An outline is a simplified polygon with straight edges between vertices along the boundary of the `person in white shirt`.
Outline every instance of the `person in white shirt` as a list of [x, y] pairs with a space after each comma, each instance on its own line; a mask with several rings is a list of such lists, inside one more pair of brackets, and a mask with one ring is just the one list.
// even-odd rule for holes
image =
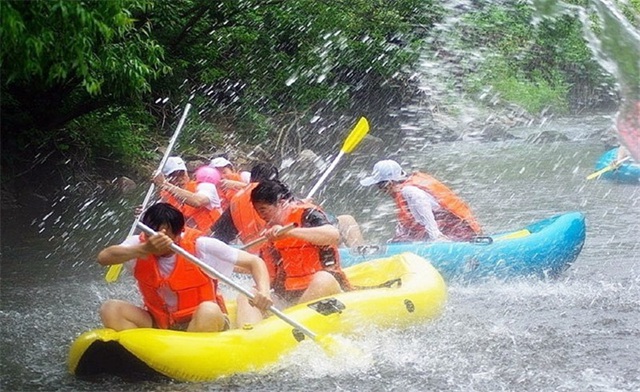
[[187, 226], [196, 228], [208, 235], [213, 225], [222, 214], [221, 201], [215, 183], [192, 181], [189, 177], [185, 163], [180, 157], [174, 156], [168, 158], [161, 172], [154, 177], [153, 181], [160, 191], [161, 200], [173, 205], [184, 214]]
[[257, 256], [229, 246], [216, 239], [205, 237], [198, 230], [185, 228], [183, 215], [179, 210], [167, 203], [158, 203], [148, 208], [141, 221], [158, 233], [152, 236], [144, 234], [128, 237], [123, 243], [105, 248], [98, 254], [98, 262], [104, 266], [125, 263], [132, 269], [144, 302], [143, 308], [122, 300], [109, 300], [102, 305], [100, 313], [104, 326], [118, 331], [135, 328], [148, 328], [153, 327], [184, 330], [191, 332], [216, 332], [230, 328], [223, 297], [218, 292], [217, 279], [208, 276], [184, 256], [175, 254], [170, 246], [175, 243], [223, 275], [230, 276], [235, 271], [251, 274], [255, 282], [255, 298], [250, 302], [239, 303], [237, 310], [237, 326], [262, 317], [262, 313], [273, 304], [270, 297], [269, 273], [263, 260]]
[[368, 186], [376, 184], [379, 189], [393, 197], [398, 210], [398, 221], [393, 242], [410, 241], [440, 241], [444, 240], [465, 241], [481, 234], [481, 227], [464, 201], [442, 183], [433, 177], [419, 171], [408, 176], [396, 161], [390, 160], [381, 160], [374, 165], [372, 175], [359, 181], [361, 185]]

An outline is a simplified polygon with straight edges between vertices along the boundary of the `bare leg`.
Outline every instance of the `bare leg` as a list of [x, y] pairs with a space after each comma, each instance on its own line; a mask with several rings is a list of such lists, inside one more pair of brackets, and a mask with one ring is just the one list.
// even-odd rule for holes
[[310, 284], [298, 301], [298, 303], [304, 303], [319, 298], [339, 293], [342, 291], [339, 283], [331, 273], [324, 271], [320, 271], [315, 273]]
[[253, 306], [249, 303], [249, 299], [243, 294], [238, 294], [236, 301], [237, 305], [236, 324], [236, 328], [242, 328], [246, 324], [255, 324], [263, 320], [264, 316], [261, 310]]
[[338, 227], [340, 231], [341, 239], [347, 247], [352, 248], [350, 247], [360, 246], [365, 244], [363, 236], [360, 228], [354, 217], [350, 215], [341, 215], [337, 217], [338, 221]]
[[136, 328], [149, 328], [153, 326], [153, 321], [151, 315], [143, 309], [130, 303], [119, 300], [109, 300], [102, 304], [100, 311], [100, 316], [103, 324], [106, 328], [110, 328], [119, 331]]
[[187, 331], [190, 332], [215, 332], [224, 331], [226, 322], [225, 316], [218, 304], [212, 301], [207, 301], [201, 303], [196, 310], [188, 326]]

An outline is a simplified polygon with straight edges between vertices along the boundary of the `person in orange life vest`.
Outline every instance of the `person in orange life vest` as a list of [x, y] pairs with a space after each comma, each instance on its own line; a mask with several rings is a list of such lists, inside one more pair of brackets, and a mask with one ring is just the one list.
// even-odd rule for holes
[[176, 156], [168, 158], [161, 172], [156, 175], [153, 180], [155, 184], [160, 191], [161, 200], [173, 205], [183, 213], [188, 227], [196, 228], [207, 235], [210, 234], [212, 226], [222, 213], [220, 198], [217, 191], [215, 184], [207, 182], [200, 182], [192, 181], [188, 175], [186, 166], [183, 160]]
[[121, 300], [110, 300], [101, 305], [100, 314], [104, 326], [119, 331], [128, 329], [156, 327], [166, 329], [185, 329], [190, 332], [218, 332], [229, 327], [224, 300], [217, 290], [217, 280], [208, 276], [189, 260], [173, 252], [170, 247], [173, 242], [228, 277], [235, 270], [250, 273], [256, 283], [254, 300], [247, 306], [238, 304], [237, 313], [238, 326], [254, 318], [272, 305], [268, 271], [263, 260], [256, 256], [229, 246], [215, 239], [203, 236], [197, 229], [185, 228], [184, 217], [178, 209], [167, 203], [157, 203], [146, 210], [141, 221], [158, 233], [150, 237], [143, 233], [137, 236], [130, 236], [122, 244], [109, 246], [98, 253], [98, 262], [103, 266], [127, 263], [132, 269], [144, 302], [144, 308]]
[[[340, 240], [339, 230], [329, 222], [326, 216], [319, 207], [294, 199], [287, 187], [277, 181], [263, 181], [257, 185], [251, 194], [251, 200], [258, 214], [268, 224], [264, 235], [270, 241], [261, 247], [260, 254], [267, 264], [274, 293], [288, 305], [305, 302], [351, 289], [349, 283], [341, 268], [337, 246]], [[294, 223], [298, 226], [286, 232], [281, 231], [284, 225]]]
[[381, 160], [374, 165], [372, 175], [361, 180], [361, 185], [366, 186], [376, 184], [379, 189], [393, 197], [398, 209], [398, 220], [395, 237], [392, 241], [408, 241], [445, 240], [466, 241], [481, 233], [481, 228], [468, 206], [452, 191], [439, 181], [429, 175], [417, 172], [408, 177], [397, 162], [392, 160]]
[[[268, 180], [277, 180], [279, 177], [278, 169], [273, 165], [269, 163], [258, 163], [252, 167], [250, 174], [250, 182], [245, 189], [241, 190], [231, 198], [228, 208], [223, 213], [214, 226], [212, 236], [226, 243], [232, 243], [238, 240], [244, 244], [248, 243], [258, 238], [262, 233], [266, 227], [266, 223], [257, 213], [254, 208], [250, 198], [251, 192], [260, 182]], [[255, 247], [249, 252], [258, 251], [259, 247]]]
[[229, 203], [232, 197], [239, 191], [247, 186], [250, 181], [250, 173], [246, 171], [238, 172], [234, 169], [233, 165], [230, 161], [223, 157], [217, 157], [210, 161], [209, 166], [217, 169], [221, 173], [222, 179], [218, 185], [218, 191], [221, 196], [222, 208], [224, 209], [228, 208]]
[[[265, 222], [258, 216], [250, 200], [251, 191], [263, 180], [279, 180], [279, 173], [276, 167], [268, 163], [258, 163], [252, 167], [250, 174], [251, 182], [246, 188], [238, 192], [231, 200], [229, 208], [225, 210], [214, 226], [212, 236], [226, 243], [231, 243], [237, 240], [245, 244], [257, 239], [262, 233], [266, 226]], [[358, 224], [351, 215], [342, 215], [335, 217], [327, 213], [331, 223], [340, 229], [341, 242], [350, 247], [363, 245], [364, 241]], [[257, 247], [248, 251], [258, 251]]]

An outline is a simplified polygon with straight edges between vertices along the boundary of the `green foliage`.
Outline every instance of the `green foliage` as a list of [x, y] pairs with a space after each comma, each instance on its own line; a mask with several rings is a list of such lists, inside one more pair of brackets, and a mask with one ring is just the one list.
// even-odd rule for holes
[[192, 111], [189, 117], [189, 122], [182, 131], [175, 152], [183, 156], [196, 156], [204, 152], [211, 153], [224, 148], [224, 144], [223, 131], [217, 126], [215, 122], [210, 122], [206, 121], [200, 116]]
[[165, 47], [169, 47], [168, 60], [172, 62], [186, 57], [192, 60], [185, 68], [174, 65], [175, 70], [181, 69], [185, 78], [199, 81], [224, 95], [222, 102], [235, 111], [256, 111], [270, 115], [290, 110], [304, 111], [316, 103], [343, 105], [354, 91], [365, 83], [377, 83], [394, 78], [403, 67], [412, 63], [417, 57], [414, 44], [419, 37], [415, 32], [415, 25], [431, 26], [439, 14], [432, 2], [419, 0], [327, 2], [312, 0], [282, 1], [252, 0], [248, 1], [226, 1], [215, 3], [193, 1], [190, 14], [201, 17], [190, 20], [188, 33], [183, 23], [169, 16], [175, 14], [176, 3], [159, 4], [152, 18], [158, 19], [156, 33]]
[[592, 58], [592, 54], [583, 38], [581, 22], [575, 16], [564, 16], [555, 20], [546, 20], [534, 25], [532, 21], [532, 10], [528, 4], [513, 1], [509, 6], [501, 5], [489, 5], [476, 12], [469, 14], [465, 20], [466, 29], [460, 34], [460, 40], [466, 48], [485, 48], [482, 52], [487, 60], [478, 66], [481, 70], [480, 77], [474, 77], [469, 84], [470, 91], [477, 91], [483, 86], [492, 86], [499, 95], [508, 102], [518, 103], [535, 114], [547, 109], [561, 113], [566, 112], [572, 99], [572, 89], [585, 85], [596, 86], [609, 82], [602, 74], [602, 70]]
[[550, 77], [535, 71], [526, 76], [514, 69], [500, 59], [485, 62], [479, 73], [480, 77], [471, 81], [470, 90], [474, 92], [484, 91], [488, 84], [499, 94], [500, 98], [508, 102], [516, 104], [530, 113], [541, 113], [548, 110], [561, 114], [566, 114], [569, 110], [566, 97], [570, 87], [566, 83], [561, 75], [556, 73]]
[[[141, 102], [150, 102], [159, 97], [182, 101], [186, 93], [209, 98], [199, 108], [234, 120], [248, 140], [258, 142], [266, 139], [271, 129], [270, 118], [284, 112], [308, 112], [311, 108], [325, 106], [340, 108], [348, 107], [353, 94], [367, 86], [402, 85], [391, 81], [400, 78], [403, 68], [415, 61], [420, 38], [439, 17], [441, 11], [433, 0], [366, 1], [266, 0], [184, 0], [166, 1], [144, 0], [62, 0], [40, 1], [7, 0], [2, 2], [1, 59], [3, 130], [3, 162], [28, 151], [34, 140], [41, 149], [76, 150], [96, 157], [108, 149], [132, 162], [139, 153], [143, 132], [123, 133], [121, 129], [129, 129], [130, 112], [138, 110]], [[216, 138], [217, 130], [197, 130], [198, 138]], [[112, 116], [115, 112], [128, 113], [125, 117]]]
[[136, 26], [131, 13], [147, 10], [153, 3], [149, 0], [25, 1], [8, 1], [3, 2], [3, 28], [0, 33], [3, 44], [0, 50], [3, 79], [3, 83], [10, 86], [15, 84], [39, 82], [41, 89], [58, 87], [72, 83], [81, 86], [89, 94], [94, 96], [100, 93], [126, 97], [150, 91], [149, 80], [157, 77], [167, 70], [162, 62], [163, 50], [154, 40], [149, 39], [150, 25]]
[[623, 13], [627, 19], [636, 29], [640, 29], [640, 0], [628, 0], [624, 1], [616, 0], [617, 5], [620, 7]]
[[267, 139], [272, 128], [268, 117], [255, 110], [249, 110], [244, 112], [238, 123], [239, 131], [240, 134], [244, 139], [256, 144], [262, 143]]
[[123, 166], [133, 171], [142, 163], [143, 159], [152, 157], [149, 138], [150, 132], [148, 124], [153, 123], [153, 118], [142, 108], [128, 107], [130, 108], [111, 108], [107, 110], [94, 112], [75, 120], [68, 124], [62, 138], [55, 140], [55, 143], [60, 150], [65, 145], [72, 145], [80, 148], [85, 154], [84, 159], [94, 164], [100, 161], [118, 162], [118, 166]]
[[[134, 166], [151, 149], [149, 142], [164, 144], [147, 113], [160, 101], [182, 102], [188, 94], [199, 109], [183, 134], [185, 150], [208, 145], [219, 147], [231, 128], [240, 140], [258, 143], [271, 138], [274, 118], [306, 118], [321, 112], [350, 109], [356, 97], [366, 104], [369, 93], [386, 96], [407, 86], [408, 75], [433, 27], [444, 16], [441, 4], [433, 0], [286, 0], [59, 0], [39, 1], [2, 0], [0, 35], [0, 76], [2, 80], [2, 165], [17, 158], [29, 160], [34, 148], [46, 152], [50, 150], [86, 155], [92, 160], [113, 160]], [[548, 107], [564, 112], [579, 86], [598, 86], [606, 81], [582, 38], [580, 22], [570, 15], [532, 25], [532, 10], [527, 3], [513, 0], [505, 2], [471, 2], [480, 9], [467, 13], [455, 38], [466, 53], [479, 53], [477, 58], [463, 58], [462, 67], [469, 91], [480, 91], [489, 86], [503, 98], [538, 113]], [[621, 3], [626, 16], [637, 26], [640, 0]], [[583, 7], [584, 0], [570, 1]]]

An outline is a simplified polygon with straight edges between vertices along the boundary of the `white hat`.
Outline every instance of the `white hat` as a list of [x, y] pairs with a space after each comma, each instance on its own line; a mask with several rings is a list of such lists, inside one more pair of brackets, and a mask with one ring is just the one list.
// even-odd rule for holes
[[407, 178], [406, 174], [395, 160], [383, 160], [378, 162], [374, 165], [372, 175], [364, 178], [359, 183], [364, 186], [368, 186], [382, 182], [389, 181], [400, 181]]
[[186, 172], [187, 170], [186, 166], [182, 158], [175, 156], [173, 156], [168, 158], [161, 172], [166, 176], [167, 176], [176, 171], [180, 171], [181, 170]]
[[216, 158], [215, 158], [211, 161], [209, 166], [216, 168], [220, 168], [228, 166], [232, 166], [232, 163], [228, 160], [222, 157], [218, 157]]

